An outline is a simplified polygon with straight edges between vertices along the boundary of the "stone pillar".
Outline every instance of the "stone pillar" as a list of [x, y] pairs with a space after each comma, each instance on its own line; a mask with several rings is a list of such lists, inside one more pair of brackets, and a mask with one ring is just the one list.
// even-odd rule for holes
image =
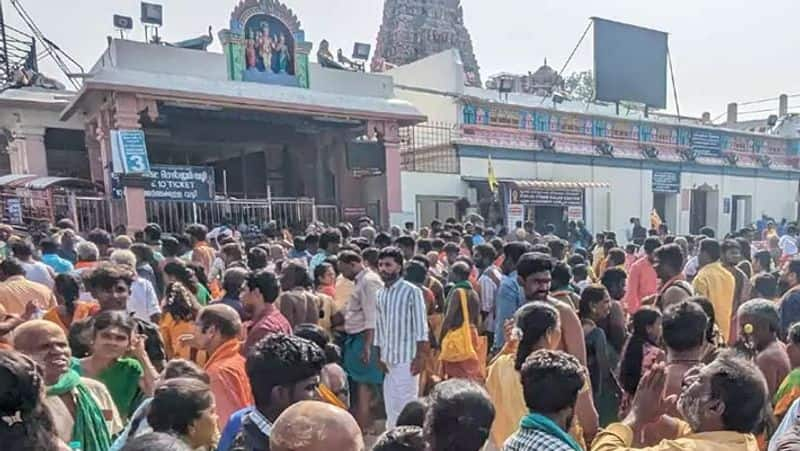
[[778, 116], [780, 117], [787, 116], [788, 114], [788, 95], [782, 93], [779, 97], [779, 107]]
[[105, 173], [108, 169], [104, 166], [101, 148], [101, 142], [98, 138], [97, 134], [98, 128], [95, 122], [90, 122], [85, 125], [85, 133], [84, 138], [88, 156], [90, 168], [90, 180], [96, 185], [105, 187]]
[[727, 125], [731, 125], [736, 124], [737, 120], [738, 112], [738, 103], [729, 103], [727, 107], [726, 122]]
[[15, 150], [11, 159], [12, 173], [23, 174], [33, 174], [41, 176], [48, 176], [47, 165], [46, 150], [44, 140], [45, 129], [42, 127], [30, 127], [20, 126], [15, 132], [15, 140], [13, 143]]
[[391, 226], [396, 216], [400, 216], [402, 212], [401, 166], [400, 143], [398, 132], [398, 126], [396, 122], [386, 122], [384, 128], [384, 133], [383, 138], [386, 156], [386, 165], [385, 172], [387, 196], [387, 220], [384, 224]]
[[[144, 189], [144, 184], [135, 182], [131, 183], [123, 181], [124, 189], [125, 208], [127, 216], [127, 227], [129, 233], [143, 230], [147, 222]], [[114, 97], [114, 119], [113, 124], [115, 129], [137, 129], [141, 128], [139, 117], [140, 105], [136, 98], [132, 95], [116, 93]], [[105, 140], [108, 146], [105, 152], [105, 156], [110, 156], [110, 135]], [[107, 193], [110, 193], [110, 186], [107, 184]]]

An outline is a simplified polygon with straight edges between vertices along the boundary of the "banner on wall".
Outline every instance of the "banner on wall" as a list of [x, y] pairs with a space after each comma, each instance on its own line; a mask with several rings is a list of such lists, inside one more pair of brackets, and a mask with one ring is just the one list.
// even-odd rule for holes
[[507, 226], [509, 230], [513, 230], [515, 227], [517, 222], [524, 222], [525, 216], [525, 208], [523, 204], [507, 204], [506, 208], [507, 220]]
[[569, 206], [582, 207], [584, 192], [582, 189], [548, 189], [544, 188], [526, 189], [515, 189], [510, 190], [511, 202], [528, 205], [545, 206]]
[[584, 219], [583, 214], [583, 207], [573, 206], [569, 206], [567, 209], [567, 215], [568, 221], [581, 221]]

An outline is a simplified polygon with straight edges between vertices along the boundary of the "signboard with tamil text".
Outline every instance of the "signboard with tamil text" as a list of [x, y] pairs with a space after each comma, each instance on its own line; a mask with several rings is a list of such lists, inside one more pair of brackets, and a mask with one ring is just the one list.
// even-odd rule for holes
[[[212, 200], [215, 192], [214, 181], [214, 171], [212, 167], [190, 166], [153, 165], [149, 173], [143, 175], [150, 180], [145, 192], [145, 198], [151, 200], [202, 201]], [[115, 198], [122, 198], [123, 190], [118, 174], [112, 174], [112, 193]]]
[[583, 207], [583, 197], [584, 193], [582, 189], [551, 189], [542, 188], [538, 189], [511, 189], [511, 203], [518, 203], [527, 205], [567, 207], [570, 206]]
[[672, 171], [668, 171], [652, 170], [652, 191], [655, 193], [676, 193], [680, 192], [681, 179], [680, 172]]
[[150, 167], [145, 139], [144, 131], [132, 129], [134, 130], [111, 130], [111, 140], [113, 172], [127, 174], [142, 174], [150, 171]]
[[691, 137], [691, 148], [695, 151], [698, 156], [718, 157], [721, 155], [723, 142], [722, 135], [717, 132], [697, 129], [693, 129]]

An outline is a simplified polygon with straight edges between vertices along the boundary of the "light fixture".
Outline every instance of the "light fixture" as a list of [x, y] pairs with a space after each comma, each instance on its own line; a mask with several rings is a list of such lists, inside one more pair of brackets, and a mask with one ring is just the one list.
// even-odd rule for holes
[[364, 60], [368, 60], [371, 50], [371, 44], [356, 42], [354, 45], [352, 57], [353, 59]]
[[121, 31], [124, 30], [132, 30], [134, 25], [131, 17], [127, 16], [123, 16], [118, 14], [113, 14], [113, 23], [115, 28]]
[[151, 25], [159, 27], [163, 25], [163, 7], [162, 5], [144, 2], [141, 2], [141, 17], [140, 19], [143, 24]]

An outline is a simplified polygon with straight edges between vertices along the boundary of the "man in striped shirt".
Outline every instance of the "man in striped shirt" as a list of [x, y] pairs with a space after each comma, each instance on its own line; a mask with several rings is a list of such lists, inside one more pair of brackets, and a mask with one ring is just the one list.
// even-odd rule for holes
[[403, 267], [403, 256], [401, 251], [393, 246], [382, 250], [379, 256], [378, 269], [385, 286], [377, 292], [377, 317], [375, 345], [380, 351], [380, 361], [386, 366], [386, 376], [384, 380], [383, 389], [387, 418], [386, 429], [394, 427], [398, 416], [407, 403], [418, 397], [419, 375], [428, 346], [428, 330], [425, 304], [422, 292], [419, 288], [401, 278]]

